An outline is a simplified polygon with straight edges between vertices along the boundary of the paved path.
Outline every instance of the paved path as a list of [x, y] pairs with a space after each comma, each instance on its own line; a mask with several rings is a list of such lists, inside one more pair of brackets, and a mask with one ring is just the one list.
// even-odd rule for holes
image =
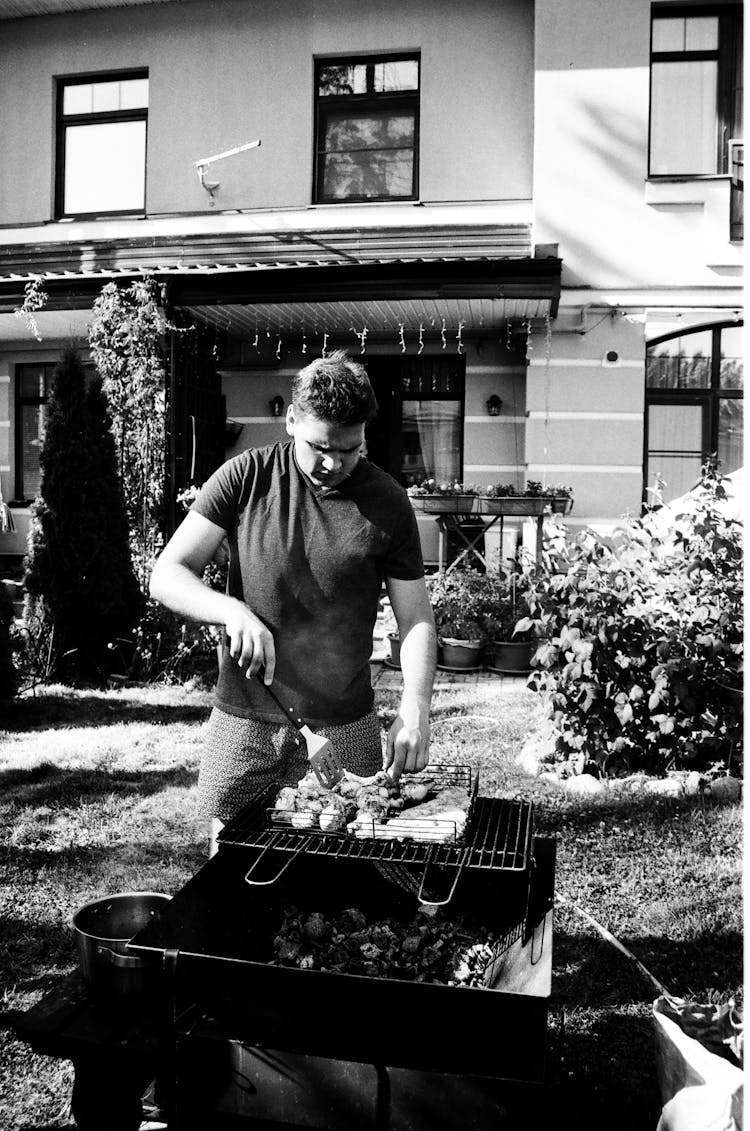
[[[476, 672], [460, 673], [437, 670], [435, 685], [435, 691], [467, 686], [496, 691], [498, 694], [525, 689], [526, 675], [503, 675], [483, 670]], [[371, 664], [372, 681], [375, 689], [398, 690], [402, 687], [401, 671], [390, 668], [381, 660], [374, 660]]]

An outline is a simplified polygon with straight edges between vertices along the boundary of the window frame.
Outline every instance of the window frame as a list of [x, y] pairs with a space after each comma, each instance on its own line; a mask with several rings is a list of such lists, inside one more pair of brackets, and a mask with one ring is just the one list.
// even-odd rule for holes
[[[675, 6], [656, 4], [651, 9], [649, 47], [649, 109], [648, 132], [647, 178], [652, 180], [683, 178], [695, 179], [730, 175], [729, 139], [741, 136], [734, 131], [741, 123], [735, 120], [733, 97], [736, 83], [742, 84], [742, 75], [736, 75], [736, 49], [743, 32], [743, 10], [741, 4], [728, 3], [723, 5], [683, 5]], [[654, 63], [713, 61], [717, 63], [716, 113], [717, 127], [714, 143], [715, 160], [713, 172], [653, 172], [652, 167], [653, 150], [652, 143], [652, 123], [654, 102], [653, 75]], [[678, 52], [655, 52], [653, 46], [655, 22], [659, 19], [693, 17], [698, 18], [712, 16], [718, 18], [718, 46], [714, 49], [706, 49]]]
[[[418, 199], [419, 185], [420, 116], [421, 98], [421, 51], [408, 51], [326, 57], [315, 57], [313, 71], [314, 95], [314, 119], [312, 204], [325, 206], [352, 203], [408, 202]], [[377, 196], [354, 195], [343, 197], [324, 197], [323, 182], [325, 167], [322, 145], [327, 109], [340, 110], [345, 107], [359, 107], [365, 109], [414, 109], [414, 132], [411, 194], [401, 196], [385, 195]], [[404, 91], [320, 96], [319, 91], [319, 76], [321, 69], [332, 66], [365, 65], [400, 61], [415, 61], [418, 69], [418, 83], [415, 91]]]
[[[63, 110], [65, 92], [67, 88], [93, 83], [149, 79], [148, 68], [133, 69], [60, 76], [56, 79], [56, 147], [55, 174], [55, 219], [87, 219], [102, 216], [142, 216], [146, 214], [147, 170], [149, 106], [122, 110], [92, 112], [64, 115]], [[66, 132], [69, 126], [143, 121], [145, 125], [145, 152], [143, 174], [143, 207], [127, 209], [101, 209], [91, 212], [65, 212]]]
[[[649, 503], [647, 492], [648, 485], [649, 435], [649, 412], [651, 405], [698, 405], [702, 407], [702, 461], [718, 450], [719, 428], [721, 415], [720, 402], [725, 399], [744, 400], [744, 389], [730, 389], [721, 387], [721, 336], [723, 330], [744, 327], [744, 320], [728, 320], [686, 327], [682, 330], [665, 333], [647, 341], [646, 350], [645, 410], [643, 436], [643, 461], [644, 505]], [[705, 388], [662, 388], [648, 385], [648, 355], [652, 348], [668, 341], [706, 332], [711, 332], [710, 380]]]
[[[31, 406], [43, 406], [48, 404], [51, 378], [58, 363], [53, 361], [16, 362], [14, 369], [14, 427], [14, 504], [29, 506], [35, 497], [26, 494], [24, 482], [24, 463], [23, 408]], [[23, 373], [29, 369], [44, 369], [45, 394], [35, 396], [23, 396], [21, 390]]]

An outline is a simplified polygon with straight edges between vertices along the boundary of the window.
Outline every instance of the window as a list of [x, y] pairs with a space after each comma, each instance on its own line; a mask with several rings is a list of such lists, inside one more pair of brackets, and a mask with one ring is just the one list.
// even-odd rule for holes
[[[46, 411], [52, 380], [58, 362], [17, 364], [15, 368], [15, 502], [31, 502], [39, 493], [41, 485], [40, 453], [44, 438]], [[81, 361], [87, 385], [96, 375], [95, 365], [89, 361]]]
[[728, 474], [740, 467], [743, 461], [743, 330], [741, 324], [719, 325], [655, 339], [648, 345], [646, 372], [646, 430], [645, 483], [652, 488], [658, 473], [666, 482], [665, 501], [678, 497], [692, 488], [699, 479], [701, 464], [709, 454], [716, 452], [721, 460], [721, 472]]
[[44, 435], [44, 417], [49, 391], [49, 386], [56, 363], [16, 365], [16, 419], [15, 440], [16, 462], [15, 497], [17, 501], [31, 501], [38, 495], [41, 484], [39, 457]]
[[726, 5], [708, 9], [663, 7], [652, 9], [650, 141], [649, 175], [709, 175], [730, 173], [729, 141], [742, 137], [742, 18], [740, 5]]
[[149, 82], [145, 71], [134, 74], [60, 80], [58, 92], [57, 166], [57, 216], [71, 216], [141, 212], [145, 210], [146, 139], [147, 126]]
[[419, 88], [419, 57], [398, 55], [356, 59], [319, 61], [316, 65], [316, 160], [314, 197], [317, 203], [352, 201], [414, 199], [417, 195]]
[[420, 358], [397, 360], [389, 357], [367, 359], [366, 366], [379, 406], [378, 416], [367, 428], [368, 458], [388, 472], [405, 487], [420, 483], [427, 478], [451, 483], [462, 478], [463, 411], [464, 403], [464, 359]]

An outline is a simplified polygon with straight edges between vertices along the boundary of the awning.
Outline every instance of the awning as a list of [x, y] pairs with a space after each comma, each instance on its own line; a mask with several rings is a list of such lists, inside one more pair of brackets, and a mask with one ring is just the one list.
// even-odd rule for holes
[[489, 334], [514, 321], [545, 319], [556, 315], [560, 291], [561, 260], [531, 256], [526, 225], [487, 225], [482, 227], [335, 232], [264, 232], [246, 236], [111, 241], [44, 244], [0, 247], [0, 340], [20, 340], [30, 333], [12, 312], [22, 303], [25, 284], [32, 278], [41, 278], [48, 302], [36, 318], [40, 334], [85, 332], [86, 315], [102, 286], [112, 280], [125, 284], [148, 275], [164, 284], [168, 305], [220, 329], [247, 336], [265, 330], [289, 335], [315, 332], [393, 334], [402, 326], [409, 332], [441, 333]]

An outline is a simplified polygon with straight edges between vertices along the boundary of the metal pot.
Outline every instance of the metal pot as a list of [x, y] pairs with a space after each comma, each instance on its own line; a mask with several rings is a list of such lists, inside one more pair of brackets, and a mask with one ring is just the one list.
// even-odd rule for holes
[[76, 938], [80, 967], [85, 981], [92, 990], [105, 996], [124, 997], [137, 997], [153, 991], [157, 986], [161, 970], [160, 955], [137, 955], [127, 952], [130, 939], [162, 911], [171, 897], [163, 894], [148, 892], [134, 892], [111, 895], [89, 903], [75, 913], [72, 922]]

